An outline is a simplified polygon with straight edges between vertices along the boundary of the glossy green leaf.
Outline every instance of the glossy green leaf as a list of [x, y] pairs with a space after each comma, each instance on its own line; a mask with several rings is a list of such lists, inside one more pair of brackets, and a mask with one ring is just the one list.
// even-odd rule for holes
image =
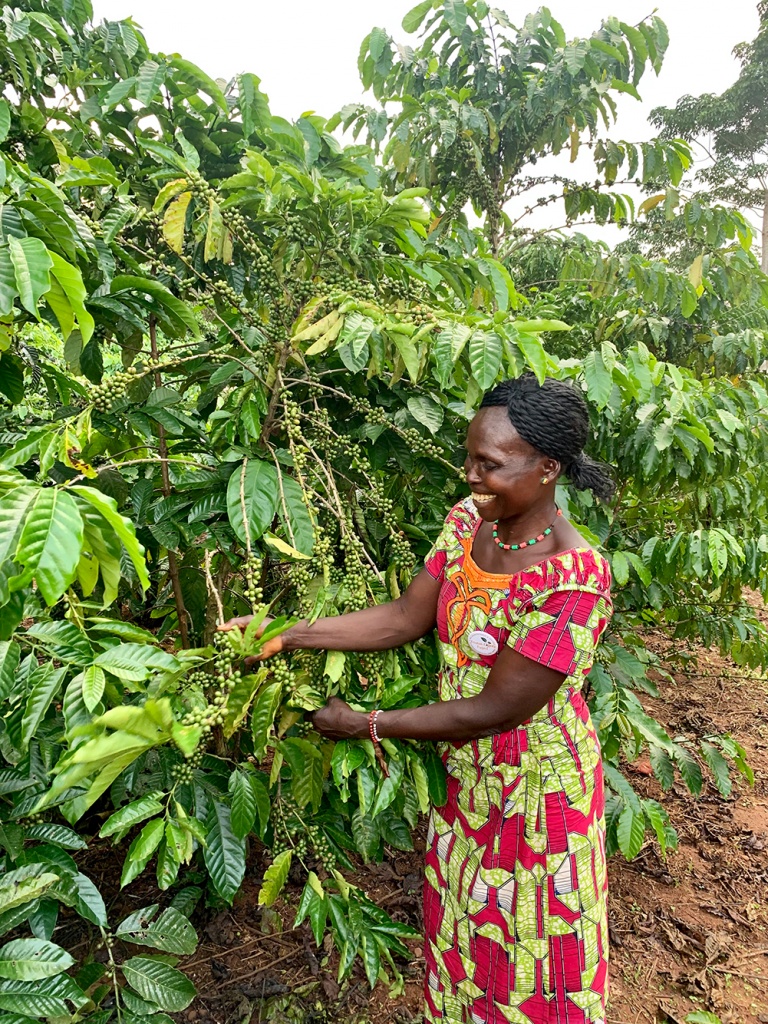
[[83, 674], [82, 690], [83, 694], [83, 701], [86, 707], [89, 711], [93, 711], [99, 703], [103, 695], [106, 681], [104, 670], [99, 665], [91, 665], [84, 669]]
[[83, 522], [75, 501], [68, 492], [54, 488], [44, 488], [39, 491], [29, 509], [14, 557], [30, 576], [34, 576], [42, 596], [49, 605], [56, 602], [75, 578], [83, 537]]
[[54, 262], [43, 241], [30, 237], [19, 239], [10, 236], [8, 240], [10, 258], [14, 271], [17, 291], [23, 306], [31, 313], [38, 317], [38, 304], [41, 298], [50, 289], [50, 272]]
[[76, 319], [83, 342], [87, 343], [92, 336], [95, 326], [94, 318], [84, 305], [87, 295], [81, 272], [76, 266], [67, 262], [54, 252], [49, 252], [49, 256], [52, 262], [52, 272], [54, 277], [61, 289]]
[[128, 884], [142, 872], [157, 849], [163, 837], [165, 823], [161, 817], [147, 823], [133, 841], [126, 856], [121, 877], [121, 888]]
[[206, 846], [204, 853], [205, 863], [212, 882], [217, 892], [226, 902], [231, 903], [241, 884], [245, 873], [245, 841], [235, 834], [232, 824], [230, 807], [222, 800], [214, 798], [210, 800], [210, 809], [206, 823], [207, 827]]
[[258, 695], [253, 706], [251, 723], [254, 749], [254, 753], [257, 758], [263, 756], [280, 702], [282, 691], [282, 684], [277, 681], [266, 686]]
[[236, 770], [231, 773], [229, 780], [229, 791], [231, 803], [231, 825], [234, 835], [241, 839], [246, 837], [253, 829], [257, 813], [256, 795], [249, 776], [243, 772]]
[[632, 807], [626, 806], [620, 816], [617, 828], [617, 836], [620, 850], [625, 857], [630, 860], [637, 856], [642, 847], [645, 833], [645, 819], [644, 815], [637, 813]]
[[409, 398], [407, 402], [407, 407], [412, 416], [429, 430], [433, 435], [438, 433], [443, 423], [444, 415], [444, 410], [439, 404], [427, 395], [416, 395]]
[[0, 915], [20, 906], [25, 906], [35, 901], [49, 890], [53, 884], [59, 880], [59, 875], [47, 869], [47, 865], [39, 864], [31, 864], [23, 867], [6, 871], [0, 879]]
[[74, 958], [65, 950], [53, 943], [36, 938], [20, 938], [7, 943], [0, 948], [0, 978], [6, 978], [25, 981], [36, 980], [55, 976], [64, 972], [75, 963]]
[[195, 986], [182, 972], [159, 960], [153, 960], [146, 957], [133, 957], [123, 962], [121, 969], [127, 981], [140, 996], [170, 1013], [176, 1013], [186, 1008], [192, 1001], [196, 994]]
[[195, 930], [185, 916], [173, 907], [166, 908], [158, 915], [159, 906], [155, 904], [133, 912], [118, 925], [115, 933], [118, 938], [131, 943], [149, 946], [162, 951], [187, 956], [193, 954], [197, 946], [197, 936]]
[[496, 379], [500, 370], [502, 354], [502, 344], [499, 335], [494, 332], [487, 332], [477, 330], [471, 336], [469, 342], [469, 360], [473, 375], [479, 387], [483, 390], [489, 389]]
[[106, 837], [125, 830], [142, 821], [161, 813], [163, 809], [163, 804], [159, 798], [163, 795], [158, 792], [147, 794], [129, 803], [112, 814], [102, 826], [99, 832], [99, 836]]
[[35, 671], [31, 678], [31, 687], [26, 703], [21, 725], [21, 738], [25, 750], [36, 732], [53, 700], [58, 694], [67, 673], [67, 668], [55, 669], [51, 662], [46, 662]]
[[251, 543], [256, 542], [269, 527], [277, 512], [278, 504], [278, 480], [274, 465], [263, 461], [245, 458], [241, 468], [236, 468], [230, 477], [227, 492], [227, 509], [229, 521], [239, 539], [243, 542], [249, 537]]
[[135, 96], [139, 103], [148, 106], [155, 98], [165, 78], [166, 72], [166, 67], [151, 59], [146, 59], [139, 69], [135, 91]]
[[171, 654], [154, 646], [132, 643], [124, 643], [106, 650], [95, 659], [95, 666], [121, 679], [134, 682], [142, 682], [155, 672], [167, 671], [174, 672], [180, 668], [178, 660]]
[[76, 485], [69, 488], [78, 498], [92, 506], [99, 514], [113, 533], [122, 545], [131, 562], [144, 589], [150, 585], [144, 555], [144, 547], [137, 541], [134, 524], [118, 511], [115, 499], [89, 487]]
[[303, 554], [309, 556], [313, 554], [315, 539], [315, 532], [300, 485], [292, 478], [283, 473], [281, 477], [281, 484], [282, 490], [278, 503], [278, 513], [285, 526], [287, 538], [293, 547]]

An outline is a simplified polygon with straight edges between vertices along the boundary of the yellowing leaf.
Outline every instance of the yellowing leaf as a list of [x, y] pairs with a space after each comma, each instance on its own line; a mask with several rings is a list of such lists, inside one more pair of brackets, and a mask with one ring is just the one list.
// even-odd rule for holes
[[290, 558], [301, 560], [308, 560], [310, 556], [304, 554], [280, 538], [268, 533], [264, 535], [263, 540], [272, 548], [282, 554]]
[[168, 206], [163, 219], [163, 237], [171, 249], [178, 254], [182, 253], [183, 240], [187, 209], [192, 196], [190, 190], [181, 194]]
[[697, 295], [701, 295], [703, 290], [702, 280], [703, 278], [703, 254], [699, 254], [688, 269], [688, 280], [697, 292]]
[[292, 340], [294, 344], [315, 339], [320, 337], [324, 334], [341, 319], [342, 315], [339, 310], [332, 310], [331, 312], [312, 325], [304, 329], [294, 336]]
[[580, 145], [580, 134], [577, 128], [575, 126], [571, 129], [570, 136], [570, 162], [572, 163], [576, 161]]
[[224, 238], [224, 226], [220, 208], [213, 198], [209, 198], [209, 212], [207, 229], [204, 250], [204, 259], [206, 262], [219, 257]]
[[648, 198], [641, 203], [638, 209], [638, 215], [646, 214], [656, 207], [666, 199], [666, 193], [662, 193]]
[[326, 350], [337, 338], [341, 331], [344, 321], [343, 317], [339, 315], [339, 319], [316, 341], [306, 350], [306, 355], [311, 355], [318, 354]]

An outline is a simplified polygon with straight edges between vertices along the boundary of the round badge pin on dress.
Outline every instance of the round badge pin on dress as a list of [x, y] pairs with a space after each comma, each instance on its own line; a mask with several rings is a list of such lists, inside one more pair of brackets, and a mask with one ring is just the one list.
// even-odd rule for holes
[[498, 641], [490, 634], [481, 630], [476, 630], [469, 634], [467, 641], [472, 650], [476, 653], [484, 657], [488, 657], [497, 653], [499, 649]]

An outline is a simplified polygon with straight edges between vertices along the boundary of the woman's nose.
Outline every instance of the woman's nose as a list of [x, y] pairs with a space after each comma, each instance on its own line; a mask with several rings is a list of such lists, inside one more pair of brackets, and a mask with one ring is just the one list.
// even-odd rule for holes
[[472, 463], [468, 459], [465, 465], [465, 477], [468, 484], [474, 484], [479, 482], [480, 478], [478, 473]]

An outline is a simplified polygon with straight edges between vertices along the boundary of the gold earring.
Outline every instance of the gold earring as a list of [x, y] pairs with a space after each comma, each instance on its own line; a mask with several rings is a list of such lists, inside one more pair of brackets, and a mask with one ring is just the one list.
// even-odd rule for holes
[[542, 477], [541, 482], [543, 484], [548, 484], [549, 481], [547, 477]]

